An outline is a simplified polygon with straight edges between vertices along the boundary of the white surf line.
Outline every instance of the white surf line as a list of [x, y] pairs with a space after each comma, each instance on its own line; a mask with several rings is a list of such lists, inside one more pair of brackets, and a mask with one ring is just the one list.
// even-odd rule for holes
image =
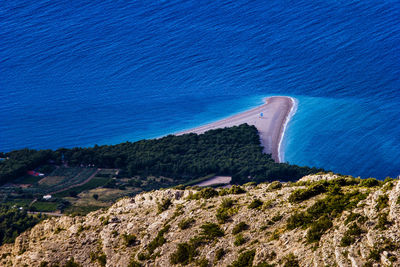
[[293, 104], [291, 109], [288, 115], [285, 120], [284, 125], [283, 131], [280, 137], [280, 139], [278, 145], [278, 155], [279, 163], [282, 163], [284, 160], [284, 154], [282, 150], [282, 144], [286, 131], [288, 124], [291, 119], [296, 112], [297, 110], [298, 104], [298, 100], [292, 97], [289, 97], [291, 100]]

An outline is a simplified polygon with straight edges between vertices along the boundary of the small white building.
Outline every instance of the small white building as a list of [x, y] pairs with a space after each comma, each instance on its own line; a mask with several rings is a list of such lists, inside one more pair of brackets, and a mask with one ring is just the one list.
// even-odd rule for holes
[[52, 198], [52, 196], [50, 195], [44, 195], [43, 198], [44, 200], [48, 200]]

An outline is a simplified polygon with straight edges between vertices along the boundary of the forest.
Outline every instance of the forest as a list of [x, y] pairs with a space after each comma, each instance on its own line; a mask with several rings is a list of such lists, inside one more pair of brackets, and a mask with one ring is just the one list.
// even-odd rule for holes
[[168, 177], [181, 181], [188, 181], [211, 174], [232, 176], [232, 182], [238, 184], [252, 181], [259, 182], [276, 180], [287, 181], [294, 181], [306, 175], [322, 171], [321, 169], [302, 167], [285, 163], [275, 163], [269, 154], [264, 154], [256, 128], [246, 124], [234, 127], [212, 130], [200, 135], [194, 134], [187, 134], [180, 136], [169, 135], [163, 138], [122, 143], [115, 145], [106, 145], [83, 148], [62, 148], [55, 150], [44, 150], [22, 149], [0, 154], [0, 184], [7, 183], [31, 170], [36, 170], [43, 166], [68, 164], [68, 166], [90, 166], [100, 168], [116, 168], [121, 170], [120, 176], [131, 177], [136, 175], [145, 176], [151, 175]]
[[0, 245], [7, 243], [13, 242], [18, 235], [36, 224], [40, 221], [46, 218], [40, 214], [36, 215], [30, 215], [24, 210], [20, 210], [16, 208], [11, 209], [6, 206], [0, 206]]

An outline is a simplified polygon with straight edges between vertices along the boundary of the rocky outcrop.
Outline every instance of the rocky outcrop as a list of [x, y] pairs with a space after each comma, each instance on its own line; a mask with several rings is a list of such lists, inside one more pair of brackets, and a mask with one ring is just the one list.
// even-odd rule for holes
[[318, 174], [305, 176], [298, 181], [301, 182], [312, 182], [323, 181], [327, 181], [331, 180], [336, 179], [341, 176], [331, 173], [320, 173]]
[[[282, 266], [291, 258], [301, 266], [400, 266], [400, 182], [395, 180], [376, 187], [362, 187], [358, 185], [347, 185], [342, 187], [342, 192], [351, 192], [355, 190], [365, 193], [366, 197], [358, 202], [351, 209], [347, 209], [332, 218], [332, 225], [322, 233], [319, 242], [309, 242], [308, 233], [311, 226], [290, 228], [287, 223], [294, 215], [304, 211], [326, 196], [326, 192], [319, 194], [300, 202], [291, 203], [288, 200], [293, 191], [307, 188], [320, 180], [333, 181], [339, 176], [321, 175], [302, 179], [302, 183], [289, 183], [280, 185], [262, 184], [245, 186], [246, 193], [236, 194], [225, 190], [225, 194], [215, 195], [214, 191], [201, 195], [194, 189], [179, 190], [169, 189], [139, 194], [132, 198], [124, 198], [106, 210], [99, 210], [82, 217], [72, 217], [66, 216], [48, 219], [18, 237], [14, 244], [7, 244], [0, 247], [0, 266], [62, 266], [73, 257], [74, 261], [83, 266], [140, 266], [172, 266], [171, 255], [176, 252], [179, 244], [193, 244], [193, 237], [203, 237], [202, 242], [196, 244], [194, 257], [184, 263], [194, 266], [202, 264], [212, 266], [227, 266], [237, 260], [240, 254], [247, 251], [255, 250], [253, 264], [266, 263]], [[204, 240], [204, 226], [208, 223], [216, 223], [225, 234]], [[240, 233], [232, 233], [234, 228], [241, 222], [247, 224]], [[221, 206], [226, 208], [226, 218], [221, 222]], [[346, 243], [345, 235], [349, 235], [350, 241]], [[350, 232], [353, 223], [355, 231]]]

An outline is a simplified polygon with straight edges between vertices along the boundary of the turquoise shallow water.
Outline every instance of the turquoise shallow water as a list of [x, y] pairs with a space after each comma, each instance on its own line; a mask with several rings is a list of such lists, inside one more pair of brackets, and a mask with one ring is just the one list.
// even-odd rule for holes
[[263, 97], [271, 95], [290, 95], [299, 99], [298, 111], [289, 125], [284, 145], [286, 160], [295, 164], [321, 167], [345, 174], [380, 177], [400, 175], [400, 21], [400, 1], [243, 1], [110, 1], [33, 1], [17, 0], [1, 2], [0, 10], [0, 151], [24, 148], [54, 148], [108, 144], [156, 137], [210, 122], [261, 104]]
[[389, 105], [382, 106], [381, 102], [376, 102], [372, 99], [348, 98], [339, 99], [335, 98], [298, 97], [299, 102], [297, 112], [289, 123], [285, 138], [283, 142], [285, 154], [285, 161], [301, 165], [316, 166], [322, 166], [326, 169], [345, 174], [349, 174], [384, 178], [385, 175], [394, 177], [398, 175], [399, 168], [398, 164], [400, 155], [399, 145], [397, 137], [392, 135], [398, 131], [398, 121], [395, 115], [397, 107]]

